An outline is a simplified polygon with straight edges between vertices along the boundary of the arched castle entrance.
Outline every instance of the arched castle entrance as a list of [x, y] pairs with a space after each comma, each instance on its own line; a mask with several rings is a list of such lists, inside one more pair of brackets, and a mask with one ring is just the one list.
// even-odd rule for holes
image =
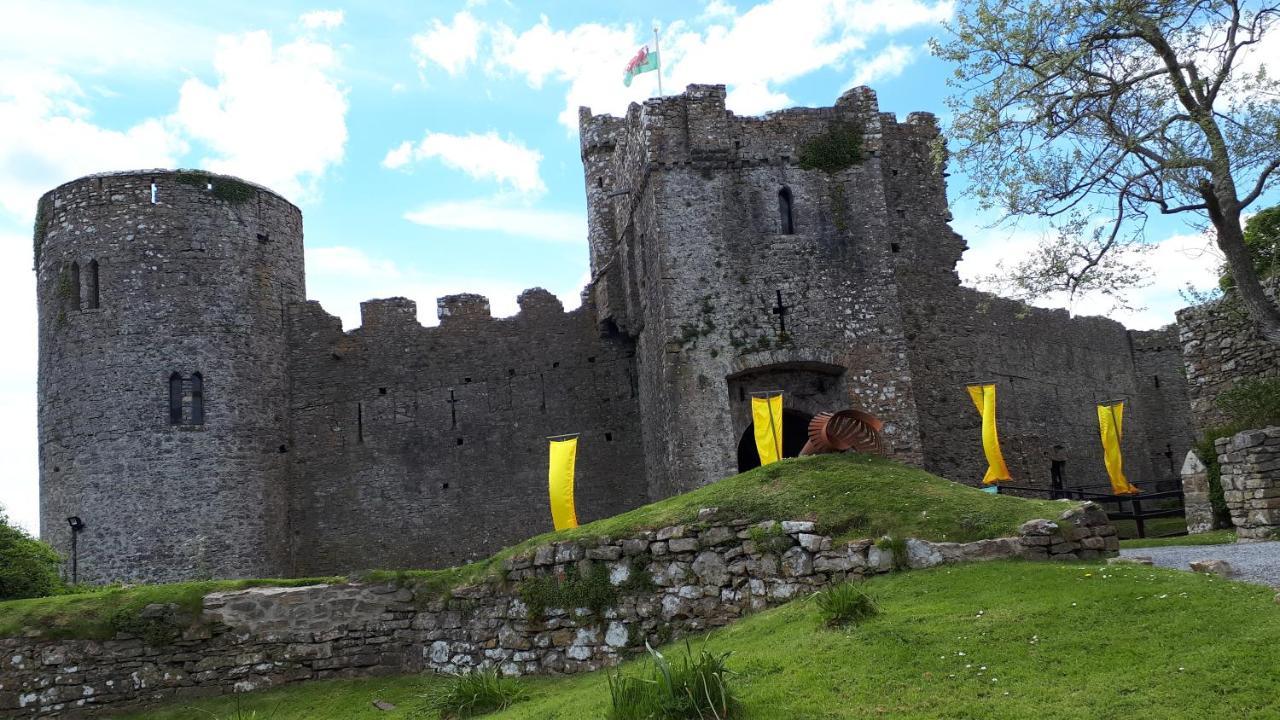
[[[798, 456], [808, 438], [807, 428], [812, 415], [805, 412], [783, 409], [782, 456], [786, 458]], [[760, 462], [754, 436], [754, 424], [748, 424], [739, 439], [737, 450], [738, 472], [744, 472], [759, 466]]]
[[759, 466], [759, 459], [754, 440], [750, 399], [752, 392], [779, 390], [784, 393], [783, 426], [783, 457], [796, 457], [807, 440], [807, 425], [813, 415], [824, 410], [837, 410], [848, 406], [850, 402], [845, 379], [846, 368], [828, 360], [799, 359], [774, 352], [773, 357], [755, 358], [762, 364], [740, 368], [726, 379], [739, 472]]

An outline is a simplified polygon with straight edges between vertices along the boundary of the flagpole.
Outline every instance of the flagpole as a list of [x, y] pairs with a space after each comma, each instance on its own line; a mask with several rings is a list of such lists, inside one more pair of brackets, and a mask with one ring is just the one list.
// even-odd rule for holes
[[661, 98], [663, 94], [661, 77], [662, 71], [662, 62], [660, 53], [658, 28], [656, 24], [653, 29], [655, 44], [654, 42], [655, 53], [658, 57], [658, 66], [657, 70], [658, 82], [658, 94]]

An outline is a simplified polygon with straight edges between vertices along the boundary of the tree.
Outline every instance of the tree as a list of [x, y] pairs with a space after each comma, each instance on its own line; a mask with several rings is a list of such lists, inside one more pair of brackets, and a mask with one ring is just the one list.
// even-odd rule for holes
[[10, 525], [6, 516], [0, 510], [0, 600], [4, 600], [44, 596], [58, 593], [64, 587], [59, 575], [60, 557], [50, 546], [32, 537], [20, 528]]
[[[935, 54], [956, 64], [954, 84], [962, 91], [950, 101], [956, 116], [951, 132], [957, 158], [972, 182], [970, 190], [985, 208], [999, 207], [1008, 216], [1037, 216], [1067, 230], [1019, 268], [1015, 281], [1033, 294], [1105, 288], [1128, 280], [1117, 257], [1140, 246], [1149, 214], [1185, 215], [1213, 233], [1246, 308], [1263, 336], [1280, 344], [1280, 309], [1266, 298], [1244, 238], [1241, 214], [1275, 185], [1280, 158], [1280, 85], [1258, 61], [1257, 46], [1280, 18], [1280, 3], [1249, 6], [1239, 0], [967, 0], [950, 25], [951, 39], [933, 44]], [[1099, 211], [1106, 217], [1100, 225], [1092, 221]]]
[[[1261, 281], [1274, 276], [1280, 271], [1280, 204], [1261, 211], [1249, 218], [1244, 227], [1244, 242], [1252, 260], [1254, 269]], [[1236, 286], [1228, 268], [1223, 268], [1223, 275], [1220, 279], [1220, 286], [1225, 290]]]

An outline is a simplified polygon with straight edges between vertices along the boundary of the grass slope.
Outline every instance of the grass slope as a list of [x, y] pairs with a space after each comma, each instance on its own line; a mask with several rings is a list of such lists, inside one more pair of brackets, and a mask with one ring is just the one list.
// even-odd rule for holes
[[[854, 630], [826, 630], [812, 600], [802, 600], [746, 619], [712, 635], [707, 645], [714, 651], [733, 650], [730, 662], [748, 719], [813, 720], [848, 718], [1065, 719], [1126, 718], [1277, 718], [1274, 676], [1268, 669], [1280, 667], [1280, 611], [1267, 588], [1159, 568], [1089, 564], [991, 562], [878, 577], [864, 584], [883, 612]], [[254, 695], [175, 705], [130, 717], [136, 720], [175, 720], [195, 717], [268, 720], [338, 720], [430, 718], [418, 696], [438, 680], [427, 675], [303, 684]], [[496, 720], [549, 720], [606, 717], [609, 699], [605, 676], [598, 674], [529, 680], [533, 698], [506, 711], [484, 717]], [[372, 707], [375, 698], [398, 704], [387, 713]]]
[[[882, 458], [845, 454], [791, 459], [736, 475], [690, 492], [569, 530], [536, 536], [478, 563], [440, 570], [376, 571], [364, 574], [364, 580], [397, 579], [441, 591], [476, 581], [499, 570], [505, 557], [553, 541], [627, 536], [641, 530], [695, 522], [700, 508], [717, 507], [723, 519], [816, 521], [819, 531], [843, 539], [894, 535], [941, 541], [964, 541], [1013, 535], [1020, 523], [1036, 518], [1056, 519], [1070, 505], [1059, 501], [1039, 501], [985, 493]], [[46, 637], [109, 637], [111, 616], [121, 608], [139, 608], [151, 602], [173, 602], [197, 610], [202, 593], [244, 586], [244, 580], [228, 583], [184, 583], [0, 603], [0, 638], [35, 631]], [[249, 581], [255, 584], [273, 584], [279, 581]], [[289, 581], [296, 584], [316, 581]]]
[[[883, 458], [852, 454], [840, 454], [789, 459], [715, 482], [690, 492], [568, 530], [536, 536], [504, 550], [488, 560], [456, 568], [398, 573], [439, 587], [453, 587], [493, 571], [507, 557], [553, 541], [622, 537], [644, 530], [697, 522], [699, 509], [716, 507], [720, 519], [816, 521], [818, 531], [839, 540], [893, 535], [939, 541], [963, 542], [1014, 535], [1020, 523], [1037, 518], [1055, 519], [1072, 505], [1061, 501], [1032, 500], [986, 493]], [[387, 579], [397, 573], [372, 573], [371, 579]]]
[[149, 603], [174, 603], [189, 613], [199, 613], [204, 595], [213, 592], [259, 586], [289, 587], [341, 581], [345, 578], [328, 577], [322, 578], [199, 581], [158, 585], [126, 586], [109, 586], [94, 591], [47, 597], [0, 602], [0, 637], [17, 637], [32, 635], [49, 638], [109, 639], [116, 633], [116, 617], [134, 615]]

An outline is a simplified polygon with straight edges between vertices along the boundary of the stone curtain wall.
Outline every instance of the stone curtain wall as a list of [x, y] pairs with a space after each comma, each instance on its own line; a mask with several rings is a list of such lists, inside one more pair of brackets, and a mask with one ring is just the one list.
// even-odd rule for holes
[[1224, 497], [1238, 536], [1242, 540], [1265, 540], [1280, 539], [1280, 426], [1241, 432], [1231, 437], [1219, 439], [1215, 442]]
[[[1258, 333], [1238, 299], [1229, 297], [1211, 303], [1183, 309], [1177, 313], [1183, 355], [1185, 363], [1192, 420], [1195, 431], [1198, 435], [1208, 428], [1224, 424], [1228, 420], [1216, 403], [1218, 396], [1241, 380], [1280, 376], [1280, 346], [1268, 342]], [[1280, 277], [1267, 282], [1267, 293], [1274, 301], [1280, 288]]]
[[537, 533], [553, 530], [547, 496], [547, 436], [579, 431], [576, 494], [578, 517], [583, 523], [621, 513], [646, 502], [633, 344], [626, 338], [601, 334], [590, 305], [566, 314], [557, 298], [543, 289], [532, 289], [519, 296], [520, 312], [512, 318], [492, 319], [486, 299], [475, 294], [441, 298], [439, 327], [420, 326], [414, 302], [400, 297], [363, 303], [361, 327], [344, 334], [339, 321], [313, 302], [293, 307], [290, 325], [293, 436], [290, 456], [290, 515], [294, 536], [291, 572], [296, 576], [342, 573], [373, 567], [446, 567], [484, 557]]
[[[834, 583], [893, 570], [893, 554], [868, 540], [834, 543], [808, 522], [752, 523], [716, 520], [710, 508], [698, 524], [669, 527], [624, 539], [549, 544], [507, 561], [504, 579], [455, 590], [447, 597], [393, 583], [252, 589], [207, 595], [201, 619], [173, 643], [153, 646], [141, 638], [123, 636], [110, 641], [41, 641], [16, 638], [0, 640], [0, 713], [8, 717], [85, 716], [163, 701], [258, 689], [297, 681], [424, 670], [455, 671], [494, 666], [509, 674], [574, 673], [606, 667], [645, 646], [728, 624], [744, 614], [809, 594]], [[1087, 504], [1069, 509], [1057, 521], [1033, 520], [1023, 525], [1018, 536], [963, 544], [907, 540], [905, 566], [918, 569], [946, 563], [1003, 558], [1087, 560], [1115, 554], [1119, 546], [1115, 531], [1097, 505]], [[531, 585], [576, 577], [606, 582], [614, 594], [602, 616], [586, 608], [532, 608], [524, 600]], [[146, 613], [159, 623], [170, 619], [171, 609], [151, 605]]]

